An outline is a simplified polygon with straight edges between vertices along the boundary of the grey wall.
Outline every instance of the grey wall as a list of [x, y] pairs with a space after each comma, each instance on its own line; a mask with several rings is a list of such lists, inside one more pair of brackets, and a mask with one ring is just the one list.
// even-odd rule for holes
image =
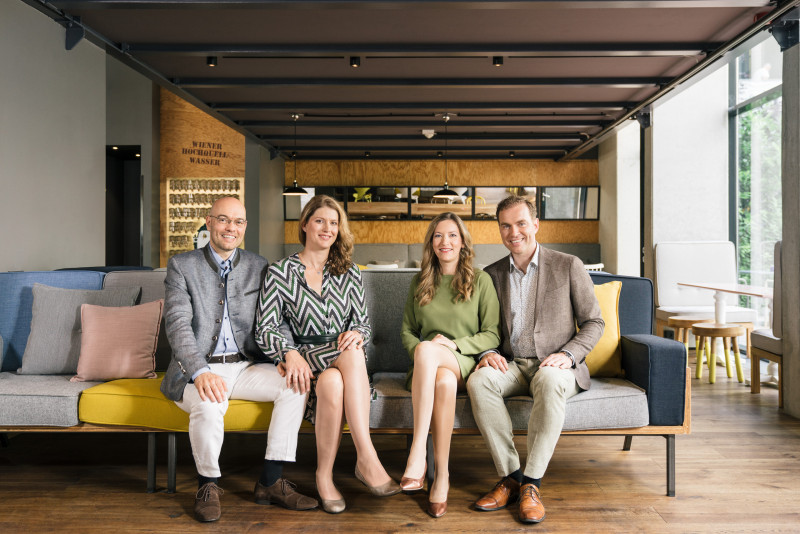
[[283, 257], [284, 231], [283, 209], [284, 169], [284, 162], [280, 157], [270, 160], [268, 151], [260, 147], [260, 178], [261, 182], [260, 197], [260, 212], [259, 216], [260, 228], [260, 242], [259, 253], [271, 262], [277, 261]]
[[47, 270], [59, 267], [101, 265], [105, 263], [105, 98], [106, 68], [105, 51], [83, 40], [71, 51], [65, 51], [65, 29], [23, 2], [0, 2], [0, 49], [8, 51], [0, 81], [0, 212], [5, 220], [17, 223], [0, 232], [0, 270]]
[[783, 53], [782, 179], [782, 284], [783, 358], [783, 378], [784, 408], [787, 413], [800, 419], [800, 154], [800, 46], [794, 46]]
[[159, 97], [158, 87], [148, 79], [110, 56], [106, 56], [106, 145], [141, 145], [142, 203], [143, 207], [142, 220], [142, 245], [144, 265], [155, 267], [159, 266], [160, 205], [159, 150]]
[[724, 66], [661, 100], [654, 106], [649, 136], [652, 158], [646, 163], [649, 167], [646, 190], [646, 215], [649, 219], [645, 236], [645, 276], [653, 277], [652, 247], [660, 241], [701, 241], [729, 239], [728, 216], [728, 68]]

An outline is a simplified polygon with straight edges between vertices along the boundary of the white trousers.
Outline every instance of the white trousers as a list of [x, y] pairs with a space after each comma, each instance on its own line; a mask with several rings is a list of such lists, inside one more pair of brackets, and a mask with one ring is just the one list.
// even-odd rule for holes
[[194, 384], [187, 384], [181, 401], [177, 401], [176, 405], [189, 414], [189, 436], [198, 473], [206, 477], [220, 477], [219, 457], [224, 437], [224, 417], [230, 399], [247, 400], [274, 403], [267, 439], [266, 460], [295, 461], [298, 431], [302, 421], [306, 403], [306, 394], [300, 394], [287, 387], [285, 378], [280, 376], [275, 365], [268, 363], [256, 363], [246, 362], [210, 364], [211, 371], [224, 379], [227, 386], [227, 400], [221, 403], [208, 400], [202, 401]]

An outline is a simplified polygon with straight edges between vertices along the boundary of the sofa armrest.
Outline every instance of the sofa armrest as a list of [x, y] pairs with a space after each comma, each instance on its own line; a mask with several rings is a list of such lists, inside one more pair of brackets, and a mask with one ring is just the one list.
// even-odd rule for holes
[[645, 390], [647, 394], [650, 426], [675, 426], [684, 424], [686, 369], [686, 351], [683, 343], [650, 335], [640, 335], [621, 336], [622, 366], [627, 379]]

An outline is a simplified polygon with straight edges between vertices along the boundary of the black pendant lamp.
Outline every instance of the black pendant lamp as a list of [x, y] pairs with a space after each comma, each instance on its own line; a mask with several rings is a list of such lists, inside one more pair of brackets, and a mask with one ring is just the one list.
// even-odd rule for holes
[[294, 146], [295, 150], [291, 153], [291, 157], [294, 161], [294, 174], [293, 185], [289, 187], [286, 187], [283, 193], [284, 196], [300, 196], [309, 194], [306, 190], [298, 186], [297, 179], [297, 154], [296, 150], [297, 146], [297, 121], [302, 115], [295, 113], [291, 115], [294, 121]]
[[447, 145], [448, 141], [447, 130], [447, 124], [451, 117], [449, 113], [443, 113], [443, 119], [445, 123], [445, 148], [444, 152], [445, 174], [444, 187], [433, 195], [433, 198], [442, 198], [450, 200], [461, 197], [458, 193], [450, 189], [449, 188], [447, 179], [448, 175]]

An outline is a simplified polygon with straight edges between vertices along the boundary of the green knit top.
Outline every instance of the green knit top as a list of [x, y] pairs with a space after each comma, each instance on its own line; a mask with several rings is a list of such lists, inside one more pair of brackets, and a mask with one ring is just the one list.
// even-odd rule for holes
[[415, 298], [419, 275], [415, 276], [410, 286], [405, 308], [401, 332], [402, 341], [412, 361], [412, 367], [409, 371], [406, 386], [410, 390], [413, 367], [414, 350], [421, 340], [429, 340], [440, 334], [454, 341], [458, 348], [457, 352], [451, 349], [456, 358], [461, 372], [461, 377], [465, 381], [476, 365], [475, 357], [485, 350], [495, 348], [499, 345], [500, 309], [498, 298], [490, 275], [476, 268], [473, 294], [470, 300], [454, 302], [455, 292], [451, 286], [454, 275], [443, 275], [432, 301], [421, 307]]

